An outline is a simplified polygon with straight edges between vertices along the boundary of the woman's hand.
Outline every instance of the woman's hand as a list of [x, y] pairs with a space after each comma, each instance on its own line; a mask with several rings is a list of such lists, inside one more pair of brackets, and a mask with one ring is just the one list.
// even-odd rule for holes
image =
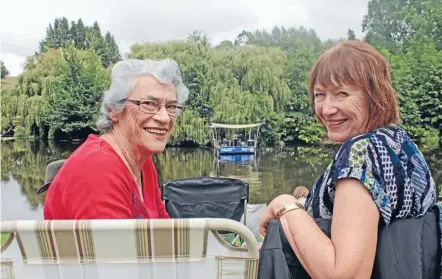
[[270, 204], [265, 208], [260, 217], [260, 232], [263, 236], [266, 234], [267, 224], [272, 220], [276, 218], [276, 214], [281, 210], [281, 208], [288, 204], [292, 203], [297, 202], [297, 200], [294, 196], [285, 194], [279, 196], [272, 200]]

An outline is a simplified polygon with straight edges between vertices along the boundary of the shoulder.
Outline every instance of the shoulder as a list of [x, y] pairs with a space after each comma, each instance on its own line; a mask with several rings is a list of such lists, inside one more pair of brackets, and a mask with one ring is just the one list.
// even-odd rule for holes
[[114, 171], [121, 168], [121, 163], [118, 155], [109, 144], [102, 139], [92, 134], [67, 160], [65, 164], [67, 169], [73, 174], [88, 172], [95, 172], [98, 170], [103, 170]]
[[[345, 142], [338, 150], [335, 155], [334, 159], [338, 161], [341, 160], [363, 160], [370, 159], [379, 160], [384, 156], [398, 156], [404, 148], [412, 149], [417, 151], [417, 147], [412, 142], [405, 131], [401, 128], [397, 126], [389, 126], [385, 127], [379, 128], [371, 132], [357, 136]], [[370, 154], [374, 157], [368, 156]]]
[[[59, 187], [68, 192], [77, 191], [80, 187], [83, 191], [103, 190], [107, 186], [126, 185], [128, 180], [127, 175], [124, 171], [124, 164], [121, 160], [116, 152], [103, 140], [96, 136], [92, 137], [90, 136], [87, 141], [74, 152], [66, 161], [55, 178], [50, 188]], [[100, 185], [100, 187], [95, 186]]]
[[395, 126], [389, 126], [376, 129], [369, 133], [359, 135], [349, 140], [343, 144], [335, 154], [332, 165], [332, 176], [335, 181], [341, 178], [350, 177], [358, 178], [365, 184], [369, 180], [370, 187], [377, 183], [384, 184], [384, 178], [397, 175], [402, 173], [403, 165], [410, 158], [403, 158], [409, 156], [404, 156], [404, 146], [408, 146], [411, 141], [405, 131], [399, 127]]

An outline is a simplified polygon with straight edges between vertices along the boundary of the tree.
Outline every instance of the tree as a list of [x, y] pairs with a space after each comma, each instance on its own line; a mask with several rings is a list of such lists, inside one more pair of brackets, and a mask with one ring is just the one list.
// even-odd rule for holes
[[210, 46], [209, 39], [206, 33], [202, 30], [194, 30], [189, 34], [188, 39], [193, 41], [198, 42], [207, 47], [209, 47]]
[[46, 31], [46, 37], [40, 43], [40, 54], [45, 52], [51, 48], [55, 48], [55, 49], [63, 47], [72, 42], [72, 36], [69, 24], [68, 19], [64, 17], [62, 18], [55, 18], [54, 25], [50, 24]]
[[17, 86], [6, 95], [2, 90], [2, 127], [12, 126], [15, 131], [26, 137], [31, 136], [46, 138], [85, 138], [87, 134], [94, 131], [95, 121], [103, 92], [109, 83], [109, 76], [107, 70], [101, 66], [101, 59], [90, 50], [83, 51], [76, 49], [72, 43], [61, 49], [48, 49], [44, 54], [30, 57], [27, 61], [24, 74], [19, 77]]
[[350, 40], [357, 40], [354, 32], [352, 29], [348, 29], [347, 34], [347, 39]]
[[38, 55], [42, 54], [50, 49], [64, 48], [68, 45], [72, 45], [81, 50], [86, 50], [91, 49], [96, 54], [101, 57], [102, 65], [107, 68], [109, 66], [121, 60], [121, 56], [117, 45], [113, 36], [108, 31], [105, 35], [105, 37], [102, 36], [99, 24], [95, 21], [92, 27], [85, 26], [80, 18], [77, 22], [73, 21], [69, 24], [67, 18], [55, 18], [54, 25], [50, 24], [46, 31], [46, 36], [40, 43], [40, 49]]
[[439, 0], [371, 0], [369, 3], [368, 12], [363, 21], [363, 30], [367, 32], [365, 40], [387, 55], [390, 61], [392, 71], [393, 85], [398, 92], [401, 112], [402, 124], [411, 135], [417, 139], [425, 137], [432, 129], [440, 132], [438, 137], [442, 139], [441, 100], [440, 93], [442, 89], [440, 76], [442, 75], [441, 63], [442, 51], [442, 7]]
[[111, 32], [107, 32], [105, 36], [105, 40], [106, 52], [103, 59], [103, 67], [107, 67], [118, 62], [122, 60], [122, 58], [120, 54], [118, 46], [115, 41], [114, 37], [109, 33]]
[[437, 51], [442, 49], [442, 6], [439, 0], [425, 0], [421, 1], [415, 0], [371, 0], [368, 4], [368, 13], [364, 17], [362, 26], [363, 30], [366, 34], [365, 40], [371, 44], [375, 45], [379, 48], [385, 48], [392, 52], [398, 52], [405, 51], [412, 40], [423, 36], [431, 41], [435, 42]]
[[177, 127], [171, 139], [175, 143], [183, 139], [192, 140], [201, 144], [206, 144], [210, 139], [205, 122], [207, 118], [206, 111], [212, 111], [211, 120], [223, 123], [254, 123], [269, 119], [282, 119], [276, 115], [282, 112], [285, 102], [290, 98], [290, 89], [283, 77], [285, 66], [285, 55], [280, 49], [274, 48], [254, 47], [210, 48], [192, 40], [187, 40], [183, 42], [172, 42], [165, 44], [145, 44], [132, 46], [129, 58], [143, 59], [148, 58], [155, 59], [174, 58], [180, 66], [185, 84], [190, 88], [190, 95], [186, 111], [178, 120]]
[[77, 24], [73, 21], [71, 24], [71, 29], [70, 31], [72, 35], [73, 42], [76, 48], [83, 50], [89, 49], [89, 43], [86, 39], [86, 29], [81, 19], [78, 19]]
[[94, 131], [95, 123], [97, 119], [101, 99], [104, 91], [109, 85], [109, 79], [107, 75], [107, 71], [102, 68], [100, 58], [90, 51], [81, 52], [71, 45], [62, 50], [63, 63], [57, 65], [58, 78], [49, 86], [51, 86], [44, 112], [44, 121], [49, 127], [49, 138], [56, 138], [62, 136], [66, 136], [70, 138], [77, 136], [84, 138], [90, 133]]
[[219, 48], [233, 48], [234, 45], [233, 44], [230, 40], [225, 40], [221, 42], [218, 44], [219, 45], [215, 47]]
[[0, 64], [1, 70], [0, 69], [1, 75], [1, 79], [4, 79], [5, 78], [10, 74], [8, 70], [5, 66], [3, 61], [0, 60]]
[[273, 131], [267, 130], [272, 138], [276, 138], [281, 137], [282, 140], [290, 142], [305, 142], [309, 143], [318, 142], [324, 133], [323, 129], [315, 120], [311, 112], [308, 98], [307, 77], [309, 71], [316, 59], [326, 47], [327, 43], [322, 44], [315, 31], [311, 29], [307, 29], [302, 27], [296, 28], [274, 27], [271, 32], [264, 30], [256, 30], [252, 32], [244, 31], [239, 34], [236, 41], [236, 45], [252, 45], [266, 47], [277, 47], [284, 51], [285, 55], [283, 77], [291, 91], [291, 93], [285, 103], [284, 113], [275, 118], [278, 123], [273, 123]]
[[237, 37], [235, 40], [234, 45], [237, 46], [243, 46], [249, 44], [249, 40], [252, 35], [251, 32], [250, 32], [243, 30]]

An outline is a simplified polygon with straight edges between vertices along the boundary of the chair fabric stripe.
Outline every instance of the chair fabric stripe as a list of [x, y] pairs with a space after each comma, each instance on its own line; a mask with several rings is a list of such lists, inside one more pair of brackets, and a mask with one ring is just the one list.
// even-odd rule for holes
[[136, 249], [137, 257], [139, 261], [144, 262], [148, 261], [151, 257], [150, 228], [150, 224], [149, 220], [143, 219], [140, 219], [136, 220], [135, 230], [136, 244]]
[[82, 244], [81, 234], [80, 221], [78, 220], [76, 221], [75, 222], [75, 232], [77, 243], [77, 248], [79, 252], [79, 255], [81, 262], [84, 258], [84, 254]]

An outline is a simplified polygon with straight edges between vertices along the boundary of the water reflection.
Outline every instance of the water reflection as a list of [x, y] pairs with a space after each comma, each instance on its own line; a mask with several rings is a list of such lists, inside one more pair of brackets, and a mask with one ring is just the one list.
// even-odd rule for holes
[[259, 152], [255, 160], [249, 161], [239, 161], [219, 160], [215, 157], [212, 151], [204, 149], [187, 149], [169, 148], [163, 153], [156, 156], [155, 161], [158, 168], [160, 184], [168, 180], [202, 176], [215, 176], [235, 178], [240, 179], [246, 182], [250, 185], [250, 189], [251, 203], [265, 203], [272, 199], [273, 197], [282, 193], [292, 193], [294, 188], [299, 185], [305, 185], [310, 186], [326, 167], [329, 163], [335, 148], [297, 147], [290, 151], [283, 152], [267, 151]]
[[[167, 148], [165, 152], [155, 156], [154, 160], [158, 170], [160, 184], [168, 180], [202, 176], [218, 176], [236, 178], [243, 180], [250, 184], [250, 203], [264, 203], [269, 201], [274, 197], [283, 193], [292, 193], [295, 186], [302, 185], [310, 187], [330, 162], [334, 151], [336, 147], [311, 147], [299, 146], [283, 152], [273, 151], [260, 151], [254, 160], [243, 162], [230, 162], [226, 157], [223, 161], [217, 160], [212, 150], [204, 148]], [[44, 183], [45, 169], [47, 164], [52, 161], [67, 157], [80, 145], [44, 143], [37, 141], [28, 141], [16, 140], [14, 141], [2, 142], [1, 149], [2, 210], [8, 212], [8, 216], [14, 216], [14, 211], [19, 206], [21, 211], [32, 213], [40, 210], [46, 196], [34, 193]], [[442, 151], [425, 154], [436, 181], [440, 185], [442, 181]], [[14, 209], [9, 206], [14, 203]], [[6, 215], [2, 214], [2, 219]]]

